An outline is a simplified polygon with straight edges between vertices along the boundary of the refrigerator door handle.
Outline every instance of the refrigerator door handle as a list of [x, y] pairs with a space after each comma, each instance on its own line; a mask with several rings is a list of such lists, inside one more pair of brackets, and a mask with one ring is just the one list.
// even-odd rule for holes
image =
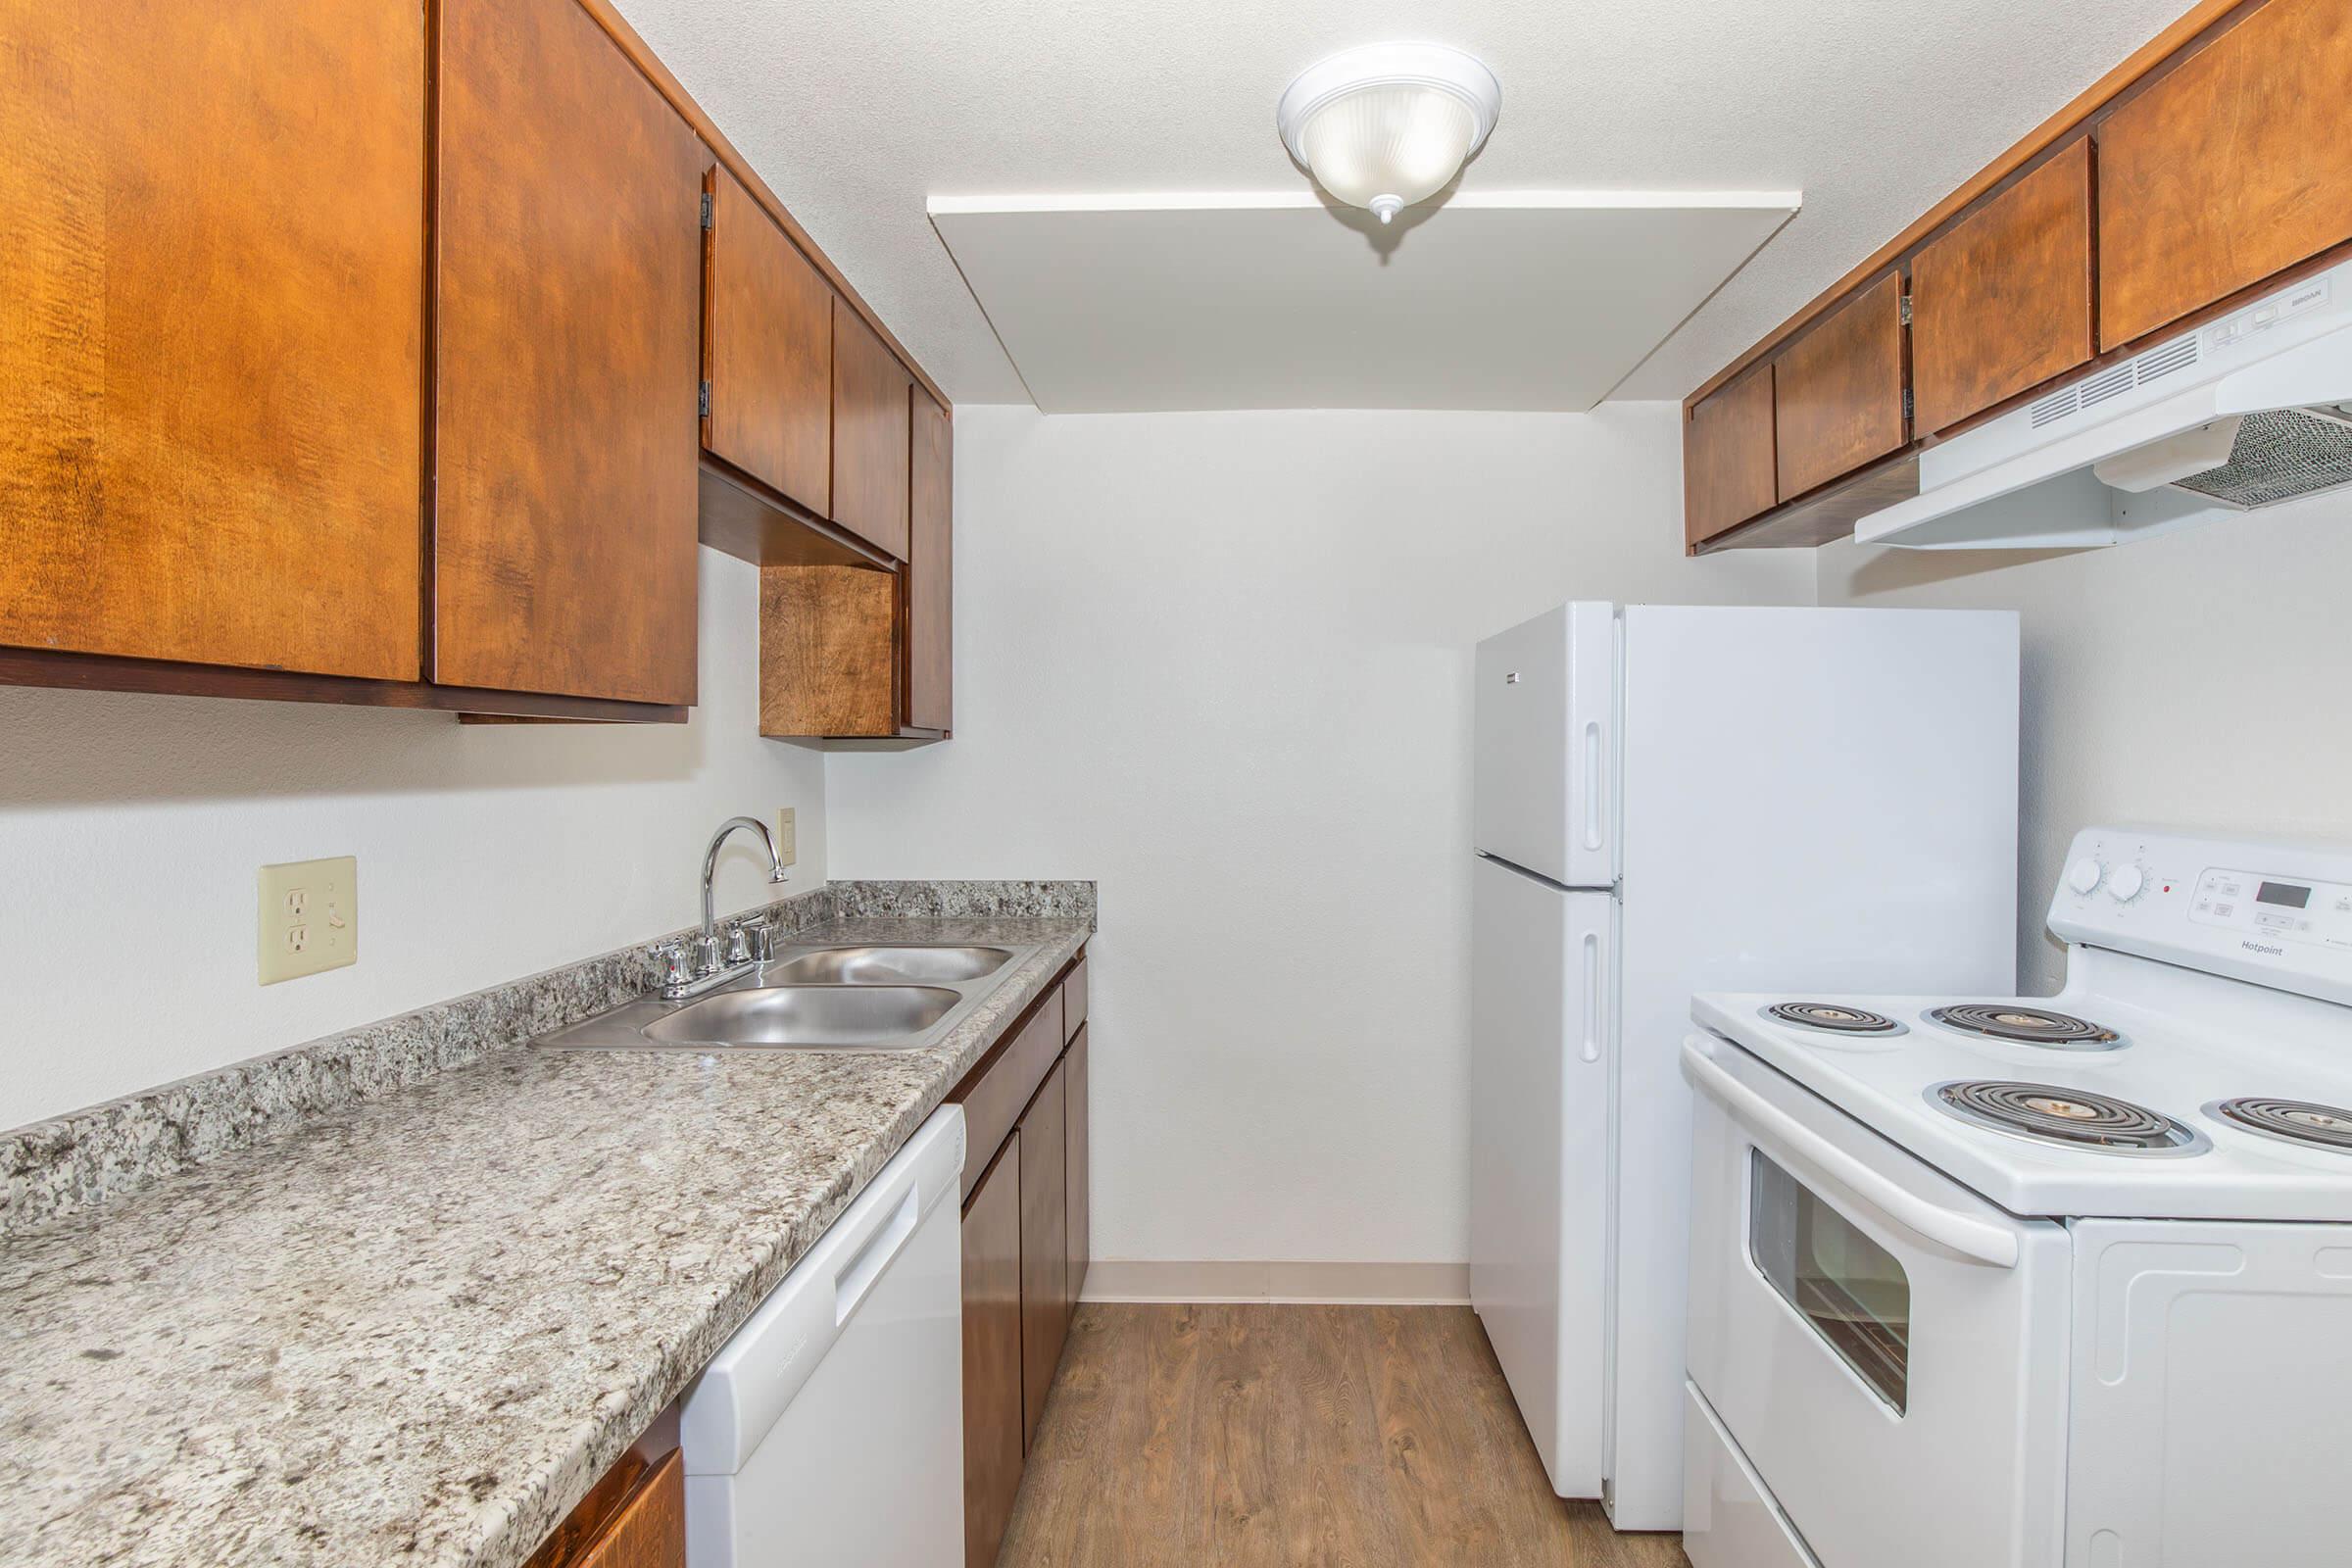
[[1603, 772], [1600, 723], [1596, 719], [1588, 721], [1584, 727], [1583, 739], [1585, 822], [1583, 843], [1585, 850], [1598, 852], [1603, 846], [1603, 812], [1601, 795]]
[[1583, 1062], [1593, 1063], [1600, 1060], [1602, 1026], [1602, 982], [1599, 948], [1600, 941], [1598, 932], [1588, 931], [1583, 934], [1585, 1018], [1580, 1053]]

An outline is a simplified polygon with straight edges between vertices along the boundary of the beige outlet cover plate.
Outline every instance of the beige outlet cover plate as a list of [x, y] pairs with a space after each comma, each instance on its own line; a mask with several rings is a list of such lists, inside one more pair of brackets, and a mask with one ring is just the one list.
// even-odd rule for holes
[[259, 872], [258, 928], [258, 978], [261, 985], [270, 985], [357, 962], [357, 903], [356, 857], [264, 865]]
[[795, 808], [780, 808], [774, 842], [777, 858], [784, 866], [791, 866], [797, 863], [797, 811]]

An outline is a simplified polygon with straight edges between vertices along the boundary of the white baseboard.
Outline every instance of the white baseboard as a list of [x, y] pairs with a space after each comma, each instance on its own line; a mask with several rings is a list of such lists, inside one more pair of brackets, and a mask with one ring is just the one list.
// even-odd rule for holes
[[1467, 1263], [1404, 1262], [1180, 1260], [1096, 1258], [1091, 1262], [1081, 1297], [1086, 1301], [1147, 1303], [1277, 1302], [1281, 1303], [1466, 1305], [1469, 1276]]

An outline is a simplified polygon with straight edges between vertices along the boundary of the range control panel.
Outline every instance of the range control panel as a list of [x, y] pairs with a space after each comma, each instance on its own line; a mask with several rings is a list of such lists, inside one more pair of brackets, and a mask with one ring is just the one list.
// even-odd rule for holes
[[2089, 829], [2076, 835], [2050, 907], [2050, 930], [2068, 940], [2138, 955], [2339, 1002], [2352, 1003], [2352, 851], [2329, 847], [2224, 841], [2120, 829]]
[[2243, 869], [2216, 868], [2206, 870], [2194, 885], [2189, 917], [2195, 921], [2284, 942], [2321, 943], [2352, 951], [2352, 886]]

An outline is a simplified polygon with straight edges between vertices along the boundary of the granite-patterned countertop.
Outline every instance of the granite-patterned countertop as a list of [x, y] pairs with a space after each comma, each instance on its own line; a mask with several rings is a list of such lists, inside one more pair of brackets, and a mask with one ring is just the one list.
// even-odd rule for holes
[[0, 1242], [0, 1535], [12, 1564], [361, 1565], [393, 1561], [496, 1568], [517, 1565], [671, 1399], [1091, 934], [1083, 918], [839, 919], [794, 940], [1043, 943], [939, 1047], [905, 1054], [502, 1051], [171, 1178], [145, 1191]]

